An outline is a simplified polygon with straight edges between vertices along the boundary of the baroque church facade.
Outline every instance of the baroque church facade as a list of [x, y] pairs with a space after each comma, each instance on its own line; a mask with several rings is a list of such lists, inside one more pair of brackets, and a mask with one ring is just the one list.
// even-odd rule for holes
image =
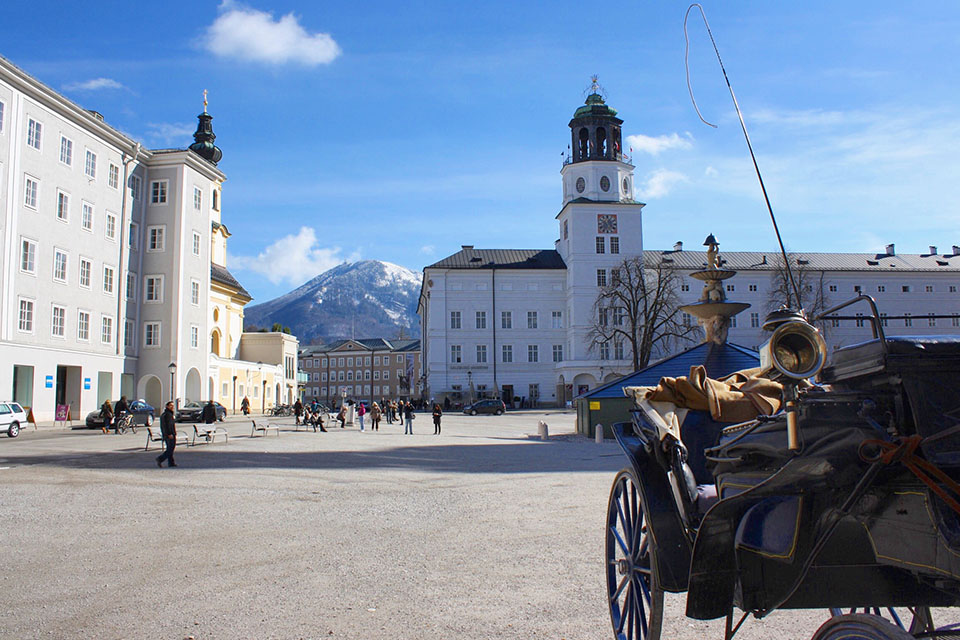
[[[558, 236], [553, 249], [478, 249], [471, 245], [425, 268], [418, 309], [422, 332], [422, 387], [426, 398], [464, 403], [480, 397], [500, 397], [511, 407], [520, 398], [527, 406], [563, 406], [577, 396], [633, 371], [628, 343], [591, 344], [590, 331], [595, 323], [597, 294], [611, 281], [613, 270], [626, 259], [640, 257], [649, 270], [664, 262], [678, 273], [678, 306], [698, 301], [703, 283], [689, 276], [708, 265], [707, 251], [685, 251], [679, 242], [670, 250], [643, 250], [642, 204], [633, 198], [633, 162], [622, 150], [621, 120], [593, 85], [594, 89], [570, 119], [571, 150], [562, 167], [562, 206], [556, 216]], [[791, 256], [806, 273], [824, 309], [864, 293], [875, 298], [880, 306], [882, 329], [889, 335], [960, 334], [960, 247], [953, 245], [945, 252], [931, 245], [925, 254], [897, 254], [892, 243], [878, 254], [798, 253]], [[728, 341], [755, 350], [766, 338], [761, 327], [777, 286], [780, 260], [778, 252], [724, 251], [720, 258], [723, 267], [738, 273], [724, 284], [727, 299], [747, 303], [749, 308], [731, 320]], [[867, 306], [846, 309], [847, 316], [823, 322], [825, 337], [831, 348], [872, 338]], [[687, 324], [697, 320], [678, 312]], [[674, 349], [693, 347], [693, 343], [674, 345]], [[658, 352], [653, 359], [669, 356], [670, 352]]]

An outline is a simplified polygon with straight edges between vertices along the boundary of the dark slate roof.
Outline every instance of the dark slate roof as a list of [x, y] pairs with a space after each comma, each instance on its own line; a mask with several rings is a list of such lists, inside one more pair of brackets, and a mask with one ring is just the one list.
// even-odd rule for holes
[[525, 249], [482, 249], [464, 248], [457, 252], [425, 268], [458, 269], [567, 269], [565, 264], [557, 251], [553, 250]]
[[252, 296], [248, 293], [235, 277], [224, 267], [211, 263], [211, 280], [231, 287], [235, 289], [242, 295], [252, 300]]
[[704, 365], [709, 377], [719, 378], [739, 370], [758, 367], [760, 362], [758, 353], [745, 347], [729, 343], [718, 345], [711, 343], [702, 343], [664, 359], [639, 371], [597, 388], [580, 397], [592, 399], [625, 397], [622, 388], [636, 386], [656, 386], [662, 377], [677, 377], [689, 375], [691, 366]]
[[[915, 254], [819, 253], [789, 252], [790, 258], [796, 258], [807, 269], [819, 271], [860, 271], [883, 272], [923, 271], [960, 271], [960, 254]], [[720, 249], [721, 268], [736, 270], [740, 272], [774, 271], [783, 260], [778, 252], [724, 251]], [[662, 259], [682, 270], [696, 270], [705, 268], [708, 254], [704, 251], [684, 251], [669, 251], [647, 250], [644, 254], [646, 265], [652, 266]]]

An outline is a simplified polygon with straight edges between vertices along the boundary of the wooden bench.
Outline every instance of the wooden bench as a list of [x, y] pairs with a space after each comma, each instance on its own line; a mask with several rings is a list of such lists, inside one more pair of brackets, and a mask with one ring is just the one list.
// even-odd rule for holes
[[252, 423], [251, 437], [255, 437], [257, 432], [261, 432], [263, 436], [266, 436], [268, 431], [272, 430], [276, 431], [278, 438], [280, 434], [279, 425], [270, 423], [262, 423], [258, 425], [254, 419]]
[[225, 442], [228, 442], [228, 433], [226, 429], [222, 427], [217, 427], [210, 425], [205, 425], [195, 424], [193, 428], [194, 430], [194, 434], [191, 446], [195, 445], [198, 438], [202, 438], [205, 443], [212, 443], [216, 436], [223, 436]]
[[[151, 426], [147, 426], [147, 438], [145, 448], [146, 452], [149, 448], [151, 442], [160, 442], [162, 447], [163, 440], [162, 431], [159, 425], [155, 425]], [[177, 443], [189, 444], [189, 435], [184, 431], [177, 431], [176, 438]]]

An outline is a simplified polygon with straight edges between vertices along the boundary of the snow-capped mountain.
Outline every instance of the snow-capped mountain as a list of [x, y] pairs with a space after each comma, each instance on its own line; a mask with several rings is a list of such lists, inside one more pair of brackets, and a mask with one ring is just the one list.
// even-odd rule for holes
[[373, 260], [366, 260], [353, 263], [344, 263], [321, 274], [289, 293], [261, 304], [250, 306], [245, 309], [245, 326], [267, 328], [276, 323], [289, 327], [302, 344], [308, 344], [316, 338], [331, 339], [346, 338], [397, 337], [401, 330], [405, 337], [416, 338], [421, 335], [416, 309], [422, 278], [422, 274], [391, 263]]

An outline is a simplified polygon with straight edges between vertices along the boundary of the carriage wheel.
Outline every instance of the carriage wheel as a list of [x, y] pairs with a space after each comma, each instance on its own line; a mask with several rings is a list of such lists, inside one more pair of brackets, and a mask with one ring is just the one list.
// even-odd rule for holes
[[[960, 638], [960, 623], [943, 621], [942, 614], [945, 610], [938, 610], [941, 616], [934, 616], [930, 607], [922, 606], [918, 607], [884, 608], [877, 607], [857, 609], [848, 609], [847, 615], [858, 614], [879, 617], [906, 631], [911, 638], [931, 638], [935, 640], [949, 638]], [[844, 615], [844, 611], [838, 608], [830, 608], [831, 614], [836, 617]], [[957, 619], [949, 614], [948, 618]], [[934, 621], [934, 617], [941, 618]]]
[[877, 615], [856, 613], [841, 615], [836, 615], [828, 620], [816, 631], [811, 640], [913, 640], [914, 636], [900, 626]]
[[656, 640], [660, 638], [663, 613], [663, 592], [658, 584], [655, 568], [654, 540], [648, 531], [641, 496], [633, 470], [623, 469], [616, 477], [609, 497], [605, 541], [607, 593], [612, 624], [616, 640]]

